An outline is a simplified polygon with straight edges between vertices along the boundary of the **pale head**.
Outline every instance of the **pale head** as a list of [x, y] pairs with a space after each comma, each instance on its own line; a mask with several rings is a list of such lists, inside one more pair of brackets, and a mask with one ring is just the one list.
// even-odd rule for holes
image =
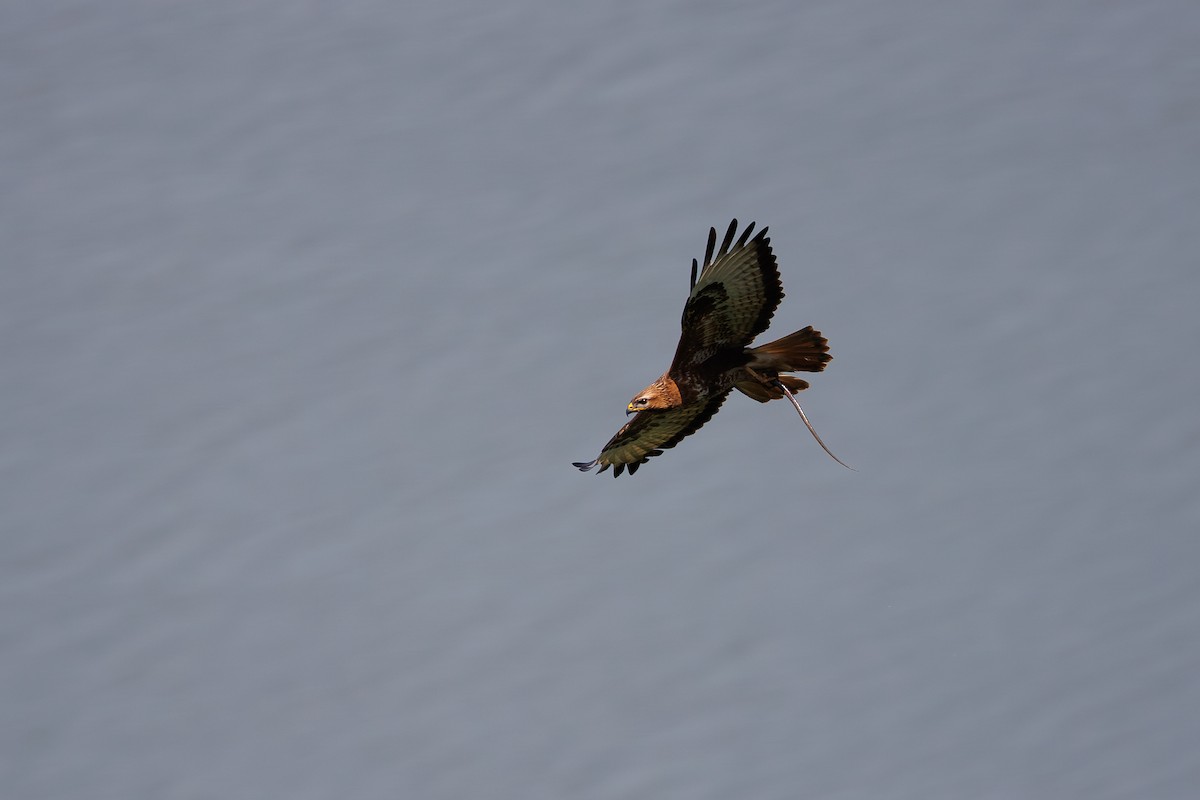
[[635, 396], [629, 403], [627, 407], [627, 415], [646, 410], [661, 410], [679, 407], [682, 403], [679, 389], [673, 380], [666, 375], [663, 375]]

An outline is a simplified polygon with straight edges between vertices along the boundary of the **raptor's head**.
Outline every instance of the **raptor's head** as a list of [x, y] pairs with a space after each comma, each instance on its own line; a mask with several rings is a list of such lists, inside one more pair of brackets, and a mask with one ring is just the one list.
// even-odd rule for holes
[[677, 407], [681, 405], [681, 398], [679, 390], [675, 382], [664, 374], [658, 379], [636, 395], [629, 403], [627, 407], [627, 415], [646, 410], [663, 410]]

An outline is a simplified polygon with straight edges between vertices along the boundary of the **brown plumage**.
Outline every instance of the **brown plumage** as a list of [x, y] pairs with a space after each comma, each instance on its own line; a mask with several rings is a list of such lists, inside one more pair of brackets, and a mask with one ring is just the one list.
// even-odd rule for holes
[[784, 294], [766, 227], [752, 239], [753, 221], [734, 242], [738, 222], [734, 219], [729, 226], [718, 251], [715, 228], [710, 230], [703, 268], [693, 259], [690, 294], [682, 314], [682, 333], [670, 369], [631, 400], [626, 413], [637, 415], [608, 442], [596, 460], [573, 464], [584, 472], [599, 465], [601, 473], [612, 466], [616, 477], [626, 469], [633, 475], [640, 465], [699, 429], [717, 412], [731, 390], [736, 389], [760, 403], [786, 396], [800, 413], [811, 433], [828, 453], [792, 394], [809, 387], [808, 381], [782, 373], [822, 371], [830, 358], [826, 339], [810, 326], [775, 341], [753, 348], [748, 345], [766, 329]]

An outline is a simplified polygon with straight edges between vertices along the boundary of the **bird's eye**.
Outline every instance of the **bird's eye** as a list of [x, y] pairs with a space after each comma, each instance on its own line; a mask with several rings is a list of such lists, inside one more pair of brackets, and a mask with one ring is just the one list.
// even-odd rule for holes
[[648, 402], [648, 398], [640, 398], [636, 400], [636, 405], [642, 406], [646, 406]]

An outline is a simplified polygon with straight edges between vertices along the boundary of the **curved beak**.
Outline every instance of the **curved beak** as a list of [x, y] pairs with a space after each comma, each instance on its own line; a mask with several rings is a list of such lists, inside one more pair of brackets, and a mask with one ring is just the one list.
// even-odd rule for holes
[[634, 407], [631, 402], [627, 407], [626, 415], [628, 416], [634, 414], [639, 410]]

